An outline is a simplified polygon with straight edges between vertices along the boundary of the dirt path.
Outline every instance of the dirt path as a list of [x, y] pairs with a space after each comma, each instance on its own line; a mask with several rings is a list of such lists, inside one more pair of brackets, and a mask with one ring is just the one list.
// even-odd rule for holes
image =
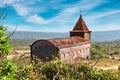
[[28, 50], [16, 50], [16, 52], [15, 50], [16, 54], [11, 54], [7, 56], [7, 59], [12, 59], [17, 58], [17, 59], [21, 57], [22, 56], [27, 56], [25, 57], [29, 56], [28, 57], [30, 56], [30, 51]]
[[30, 53], [30, 50], [15, 50], [16, 53], [21, 53], [19, 54], [24, 53]]

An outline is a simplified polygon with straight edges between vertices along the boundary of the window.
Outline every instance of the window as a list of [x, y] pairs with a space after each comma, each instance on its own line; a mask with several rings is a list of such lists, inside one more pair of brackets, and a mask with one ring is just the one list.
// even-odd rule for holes
[[86, 59], [89, 59], [89, 56], [87, 56]]

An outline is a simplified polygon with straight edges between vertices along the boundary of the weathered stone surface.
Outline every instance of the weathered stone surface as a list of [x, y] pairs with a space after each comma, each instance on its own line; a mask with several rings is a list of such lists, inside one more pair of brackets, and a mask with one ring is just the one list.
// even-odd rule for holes
[[[90, 47], [91, 47], [90, 43], [85, 43], [87, 44], [84, 44], [72, 47], [66, 48], [59, 49], [61, 50], [59, 52], [61, 53], [59, 53], [61, 61], [62, 60], [69, 60], [70, 59], [71, 60], [78, 57], [80, 58], [81, 57], [86, 59], [90, 59]], [[68, 57], [69, 55], [69, 59]], [[66, 55], [63, 55], [64, 54]]]

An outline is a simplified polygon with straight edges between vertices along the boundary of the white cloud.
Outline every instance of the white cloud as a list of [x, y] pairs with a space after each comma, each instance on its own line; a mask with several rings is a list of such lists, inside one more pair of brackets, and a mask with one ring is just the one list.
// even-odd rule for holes
[[0, 3], [0, 7], [4, 7], [6, 5], [11, 5], [15, 3], [22, 1], [20, 0], [2, 0]]
[[7, 3], [8, 4], [14, 3], [14, 0], [2, 0], [4, 1], [0, 1], [0, 7], [4, 7]]
[[[33, 31], [34, 29], [34, 27], [30, 25], [18, 25], [16, 31]], [[14, 31], [16, 27], [16, 25], [7, 24], [4, 26], [8, 26], [8, 31]]]
[[106, 10], [108, 11], [97, 12], [93, 12], [91, 16], [91, 14], [87, 16], [85, 16], [86, 22], [88, 22], [88, 28], [89, 26], [91, 30], [94, 31], [99, 31], [114, 30], [118, 30], [119, 29], [120, 31], [120, 23], [119, 25], [120, 21], [118, 17], [119, 15], [120, 17], [120, 10]]
[[[43, 11], [48, 9], [49, 8], [47, 5], [43, 7], [41, 5], [40, 6], [41, 2], [45, 2], [43, 1], [39, 1], [40, 2], [38, 5], [37, 1], [33, 1], [33, 0], [27, 2], [29, 2], [29, 5], [23, 0], [9, 0], [8, 3], [12, 6], [13, 6], [16, 11], [18, 15], [25, 17], [26, 21], [28, 21], [32, 23], [41, 24], [47, 24], [53, 22], [58, 22], [62, 24], [68, 23], [69, 22], [73, 22], [73, 19], [74, 21], [76, 17], [77, 19], [76, 14], [79, 16], [80, 10], [88, 10], [94, 8], [96, 6], [100, 5], [103, 0], [99, 1], [98, 0], [94, 0], [94, 4], [92, 1], [88, 0], [84, 0], [80, 1], [76, 4], [72, 4], [72, 5], [68, 7], [69, 6], [64, 6], [64, 8], [63, 8], [63, 4], [61, 2], [60, 0], [60, 4], [62, 4], [62, 5], [59, 6], [62, 6], [63, 10], [62, 8], [61, 13], [57, 14], [59, 15], [55, 17], [53, 17], [50, 19], [48, 19], [46, 20], [38, 15], [36, 15], [42, 11], [39, 10], [42, 10]], [[52, 8], [52, 6], [54, 7], [56, 6], [54, 2], [57, 0], [48, 2], [48, 5], [52, 4], [51, 6]], [[30, 4], [34, 4], [33, 3], [35, 4], [35, 2], [37, 4], [36, 5], [32, 6]], [[37, 6], [40, 8], [37, 8], [37, 11], [35, 6]], [[36, 14], [34, 15], [30, 14], [32, 13]], [[3, 1], [5, 2], [8, 0]], [[58, 5], [58, 2], [57, 3]]]
[[[116, 17], [115, 19], [115, 16], [119, 16], [120, 12], [120, 10], [109, 10], [109, 11], [95, 12], [93, 12], [91, 16], [91, 13], [90, 15], [86, 15], [85, 18], [86, 22], [91, 26], [99, 25], [113, 23], [114, 24], [118, 24], [119, 18]], [[114, 18], [114, 22], [113, 20]], [[101, 24], [101, 22], [102, 22], [102, 23]]]
[[112, 10], [108, 11], [100, 12], [94, 14], [90, 16], [92, 19], [96, 19], [108, 16], [112, 15], [117, 14], [119, 13], [120, 15], [120, 10]]
[[92, 30], [97, 31], [103, 31], [116, 30], [120, 30], [120, 25], [115, 23], [111, 23], [107, 24], [96, 25], [93, 27], [91, 27]]
[[30, 11], [29, 6], [28, 6], [24, 3], [22, 2], [25, 0], [4, 0], [0, 2], [0, 7], [5, 7], [7, 4], [7, 6], [11, 6], [16, 10], [17, 14], [21, 16], [25, 16], [28, 15], [29, 11]]
[[104, 0], [98, 1], [99, 0], [94, 0], [94, 4], [92, 1], [88, 0], [83, 0], [81, 1], [80, 1], [76, 4], [72, 5], [71, 7], [65, 8], [60, 12], [62, 13], [59, 13], [59, 15], [48, 20], [48, 23], [54, 22], [58, 22], [65, 25], [66, 24], [73, 23], [77, 20], [75, 19], [78, 19], [80, 14], [80, 10], [86, 11], [84, 10], [90, 10], [96, 7], [97, 6], [98, 6], [103, 3], [101, 2]]
[[29, 8], [22, 4], [14, 4], [13, 6], [16, 11], [18, 14], [19, 15], [21, 16], [25, 16], [29, 14]]
[[29, 17], [27, 19], [28, 22], [39, 24], [43, 24], [47, 22], [41, 17], [36, 14], [35, 14], [33, 15], [32, 15]]
[[[79, 2], [75, 4], [66, 5], [61, 2], [63, 1], [60, 1], [60, 2], [56, 0], [48, 1], [46, 5], [43, 5], [44, 1], [44, 0], [26, 0], [29, 2], [27, 2], [24, 0], [8, 0], [8, 3], [7, 0], [6, 0], [1, 3], [0, 4], [0, 5], [7, 2], [7, 4], [13, 6], [13, 7], [16, 11], [19, 16], [24, 17], [25, 21], [32, 23], [37, 24], [40, 26], [42, 25], [42, 27], [46, 27], [46, 25], [49, 25], [48, 31], [50, 30], [54, 31], [58, 31], [60, 29], [56, 28], [51, 28], [58, 26], [61, 30], [59, 31], [65, 31], [69, 30], [74, 27], [74, 26], [76, 22], [79, 17], [80, 13], [80, 10], [82, 10], [83, 18], [84, 18], [86, 23], [89, 26], [87, 27], [91, 27], [92, 30], [106, 30], [119, 29], [119, 27], [118, 22], [111, 21], [113, 22], [111, 23], [108, 17], [112, 15], [113, 16], [117, 14], [120, 14], [120, 10], [115, 10], [109, 9], [104, 10], [101, 12], [100, 13], [101, 9], [99, 12], [94, 12], [95, 10], [93, 9], [99, 6], [102, 6], [102, 4], [107, 3], [108, 0], [79, 0]], [[38, 15], [38, 14], [43, 13], [48, 11], [48, 9], [52, 9], [55, 10], [59, 9], [59, 10], [56, 16], [52, 17], [48, 19], [45, 19], [42, 15]], [[30, 31], [35, 30], [29, 24], [21, 25], [18, 30], [28, 30]], [[99, 23], [105, 20], [107, 21], [105, 23]], [[87, 11], [88, 13], [87, 15], [86, 13], [84, 17], [84, 15]], [[56, 6], [57, 3], [58, 6]], [[113, 19], [115, 19], [114, 17]], [[38, 1], [40, 2], [37, 2]], [[56, 1], [56, 4], [55, 3]], [[111, 24], [108, 24], [109, 23]], [[56, 25], [57, 24], [59, 25]]]
[[[58, 23], [59, 25], [59, 26], [63, 27], [61, 26], [66, 26], [63, 31], [66, 31], [69, 29], [70, 31], [71, 27], [73, 27], [76, 22], [76, 18], [77, 20], [80, 14], [80, 10], [82, 9], [83, 10], [88, 10], [92, 9], [97, 6], [101, 4], [102, 1], [97, 1], [99, 0], [94, 1], [94, 3], [88, 0], [84, 1], [84, 0], [81, 2], [81, 1], [78, 3], [71, 6], [72, 7], [64, 8], [58, 15], [58, 16], [53, 17], [49, 19], [45, 19], [38, 15], [37, 14], [33, 15], [32, 15], [26, 19], [26, 21], [37, 24], [50, 24], [50, 25], [54, 23]], [[69, 28], [66, 30], [65, 29], [65, 28]], [[90, 4], [92, 5], [89, 5]]]

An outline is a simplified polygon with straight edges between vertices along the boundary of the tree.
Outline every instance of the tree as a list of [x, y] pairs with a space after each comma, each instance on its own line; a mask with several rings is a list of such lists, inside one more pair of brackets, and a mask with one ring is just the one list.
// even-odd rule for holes
[[6, 28], [4, 26], [0, 25], [0, 57], [2, 57], [8, 55], [11, 51], [11, 47], [9, 43], [8, 44], [8, 39], [5, 34]]
[[11, 52], [11, 47], [9, 43], [8, 42], [9, 37], [8, 39], [6, 35], [5, 36], [6, 27], [3, 26], [4, 22], [4, 21], [6, 18], [7, 14], [6, 9], [6, 4], [5, 7], [0, 10], [0, 58], [7, 55]]

